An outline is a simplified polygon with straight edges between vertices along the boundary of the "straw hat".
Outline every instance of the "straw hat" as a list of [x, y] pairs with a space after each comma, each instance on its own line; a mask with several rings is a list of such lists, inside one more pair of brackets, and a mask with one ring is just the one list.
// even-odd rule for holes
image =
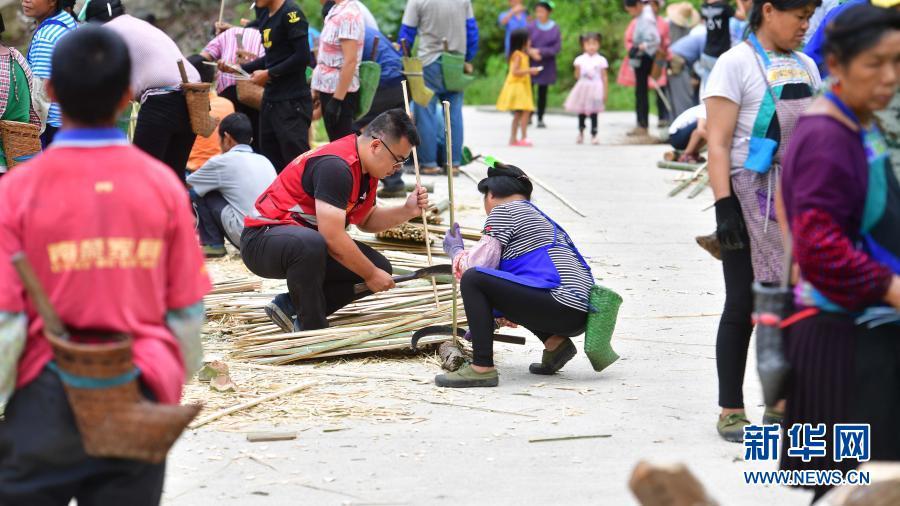
[[674, 24], [683, 28], [691, 28], [699, 24], [701, 19], [698, 11], [689, 2], [679, 2], [668, 6], [666, 10], [666, 17]]
[[900, 6], [900, 0], [872, 0], [871, 2], [875, 7], [890, 8]]

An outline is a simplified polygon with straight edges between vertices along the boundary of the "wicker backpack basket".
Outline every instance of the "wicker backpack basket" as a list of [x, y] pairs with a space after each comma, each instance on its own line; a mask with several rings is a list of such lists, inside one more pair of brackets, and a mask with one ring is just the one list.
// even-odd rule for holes
[[194, 133], [202, 137], [209, 137], [215, 130], [218, 124], [218, 120], [210, 115], [211, 110], [209, 93], [212, 83], [183, 83], [182, 86], [186, 101], [192, 129]]
[[248, 80], [236, 80], [236, 88], [238, 100], [243, 104], [256, 110], [261, 110], [264, 88]]
[[56, 360], [52, 365], [60, 376], [87, 454], [94, 457], [129, 459], [153, 463], [162, 462], [175, 441], [200, 410], [200, 405], [181, 406], [156, 404], [144, 399], [139, 390], [136, 369], [132, 360], [132, 340], [128, 335], [98, 331], [83, 331], [77, 334], [77, 341], [48, 336]]
[[28, 160], [41, 152], [40, 129], [38, 126], [27, 123], [0, 120], [0, 140], [2, 140], [6, 160], [6, 164], [9, 169]]

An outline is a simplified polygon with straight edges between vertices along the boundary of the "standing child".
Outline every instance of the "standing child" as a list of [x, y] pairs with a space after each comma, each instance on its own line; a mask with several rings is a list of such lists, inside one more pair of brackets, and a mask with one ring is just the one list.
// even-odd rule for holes
[[579, 134], [577, 140], [578, 145], [583, 143], [587, 117], [590, 116], [591, 126], [592, 144], [599, 144], [598, 135], [598, 113], [604, 111], [607, 98], [608, 82], [607, 70], [608, 66], [607, 59], [598, 53], [602, 36], [598, 33], [588, 33], [580, 37], [583, 53], [574, 60], [576, 83], [564, 104], [567, 111], [579, 114]]
[[[530, 48], [530, 41], [529, 32], [525, 29], [513, 30], [510, 36], [510, 50], [509, 65], [510, 69], [496, 105], [499, 111], [514, 111], [511, 129], [510, 146], [529, 147], [533, 145], [527, 138], [527, 129], [531, 114], [534, 110], [531, 76], [536, 75], [541, 71], [542, 67], [530, 67], [530, 59], [527, 52]], [[521, 139], [517, 141], [517, 131], [521, 129]]]

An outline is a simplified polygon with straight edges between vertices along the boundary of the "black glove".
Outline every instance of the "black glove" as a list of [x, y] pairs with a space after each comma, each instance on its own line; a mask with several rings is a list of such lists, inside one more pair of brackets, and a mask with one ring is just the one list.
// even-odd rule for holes
[[720, 199], [715, 202], [715, 209], [717, 226], [716, 235], [720, 243], [722, 250], [738, 250], [746, 247], [745, 238], [747, 236], [746, 229], [739, 202], [735, 196], [731, 196]]
[[344, 101], [332, 97], [328, 102], [323, 113], [323, 118], [326, 124], [332, 126], [336, 125], [340, 122]]

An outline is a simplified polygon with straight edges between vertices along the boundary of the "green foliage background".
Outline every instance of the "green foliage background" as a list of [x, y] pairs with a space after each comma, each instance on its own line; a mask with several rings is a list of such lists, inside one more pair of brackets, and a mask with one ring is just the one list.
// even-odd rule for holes
[[[614, 81], [624, 53], [623, 34], [629, 20], [620, 0], [557, 0], [552, 17], [561, 28], [563, 43], [562, 51], [558, 57], [559, 83], [550, 90], [549, 107], [561, 107], [568, 91], [574, 83], [571, 63], [580, 52], [579, 35], [585, 32], [599, 32], [602, 36], [601, 52], [610, 62], [610, 76], [609, 109], [618, 110], [633, 109], [634, 98], [632, 89], [619, 87]], [[476, 105], [491, 104], [495, 102], [506, 76], [508, 67], [503, 51], [504, 32], [497, 22], [498, 14], [508, 8], [508, 0], [472, 0], [480, 32], [480, 48], [474, 63], [479, 79], [466, 91], [466, 103]], [[365, 0], [364, 2], [377, 19], [383, 32], [391, 38], [397, 38], [406, 0]], [[321, 5], [319, 0], [300, 0], [301, 7], [309, 19], [312, 26], [321, 27]], [[526, 0], [530, 11], [535, 2]]]

